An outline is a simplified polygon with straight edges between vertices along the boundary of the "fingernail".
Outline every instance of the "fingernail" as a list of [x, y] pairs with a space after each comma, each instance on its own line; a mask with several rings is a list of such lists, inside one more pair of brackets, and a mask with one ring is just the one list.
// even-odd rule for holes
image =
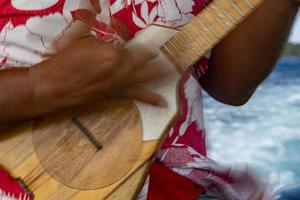
[[167, 107], [168, 103], [166, 100], [162, 100], [158, 102], [157, 105], [163, 107]]

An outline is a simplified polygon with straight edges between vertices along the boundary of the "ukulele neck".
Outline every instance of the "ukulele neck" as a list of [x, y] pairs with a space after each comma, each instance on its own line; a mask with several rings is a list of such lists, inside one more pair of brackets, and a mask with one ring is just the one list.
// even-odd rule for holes
[[225, 37], [239, 24], [257, 8], [264, 0], [216, 0], [211, 3], [198, 15], [193, 18], [190, 23], [184, 26], [182, 31], [177, 34], [170, 40], [163, 45], [160, 49], [179, 67], [179, 71], [184, 71], [188, 70], [190, 66], [194, 65], [198, 60], [222, 39]]

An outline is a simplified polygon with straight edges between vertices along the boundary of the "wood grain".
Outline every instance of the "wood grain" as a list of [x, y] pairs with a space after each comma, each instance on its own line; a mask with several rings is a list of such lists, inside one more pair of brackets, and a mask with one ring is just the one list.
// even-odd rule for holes
[[[142, 167], [145, 162], [153, 155], [159, 144], [158, 140], [143, 142], [142, 150], [135, 164], [129, 173], [128, 173], [119, 181], [107, 187], [96, 190], [77, 190], [66, 186], [59, 182], [48, 174], [40, 164], [36, 155], [33, 151], [33, 147], [31, 145], [32, 153], [24, 158], [21, 163], [19, 159], [11, 159], [11, 162], [6, 162], [6, 156], [0, 158], [0, 162], [3, 166], [11, 171], [14, 177], [19, 177], [24, 180], [29, 188], [35, 195], [35, 200], [66, 200], [70, 199], [75, 200], [80, 200], [84, 199], [95, 200], [103, 199], [107, 198], [115, 192], [121, 185], [125, 184], [123, 189], [118, 190], [121, 194], [121, 199], [131, 199], [134, 191], [137, 191], [143, 181], [143, 176], [146, 172], [142, 173], [141, 169], [147, 169]], [[23, 149], [27, 147], [27, 143], [22, 141], [27, 138], [31, 138], [33, 124], [29, 123], [28, 124], [12, 131], [1, 134], [1, 136], [4, 142], [0, 142], [0, 152], [11, 155], [9, 157], [18, 158], [20, 152], [19, 149]], [[137, 170], [139, 175], [130, 176], [131, 174], [135, 174]], [[16, 166], [13, 169], [12, 166]], [[130, 191], [126, 190], [130, 189]]]
[[34, 152], [34, 151], [31, 140], [32, 138], [32, 125], [30, 124], [25, 124], [27, 125], [22, 125], [19, 127], [15, 129], [13, 129], [5, 133], [0, 133], [1, 136], [0, 141], [0, 164], [4, 167], [11, 170], [15, 169], [20, 163], [24, 162], [24, 160]]
[[136, 199], [139, 194], [139, 193], [143, 186], [144, 182], [146, 179], [148, 175], [149, 167], [150, 169], [152, 162], [150, 161], [148, 161], [140, 167], [136, 172], [129, 177], [127, 181], [126, 181], [119, 187], [109, 196], [105, 199], [108, 200], [120, 200], [118, 199], [127, 200], [132, 200]]
[[[63, 113], [44, 117], [35, 123], [33, 135], [33, 142], [36, 154], [41, 164], [48, 173], [54, 178], [65, 185], [77, 189], [97, 189], [105, 187], [114, 183], [121, 179], [133, 167], [139, 156], [142, 146], [142, 126], [140, 121], [139, 114], [133, 102], [129, 100], [110, 99], [101, 102], [93, 106]], [[81, 119], [83, 124], [90, 130], [99, 143], [103, 145], [103, 149], [98, 151], [88, 138], [84, 135], [80, 129], [74, 125], [71, 120], [74, 115]]]

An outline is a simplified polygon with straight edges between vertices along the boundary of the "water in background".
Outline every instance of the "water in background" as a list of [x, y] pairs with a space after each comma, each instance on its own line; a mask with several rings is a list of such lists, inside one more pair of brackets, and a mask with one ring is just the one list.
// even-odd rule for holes
[[258, 89], [250, 101], [244, 107], [232, 107], [216, 102], [206, 95], [204, 99], [204, 109], [206, 125], [209, 156], [219, 162], [236, 162], [249, 163], [264, 172], [266, 179], [277, 187], [291, 184], [300, 183], [300, 59], [290, 58], [285, 58], [280, 61], [276, 69], [272, 74]]

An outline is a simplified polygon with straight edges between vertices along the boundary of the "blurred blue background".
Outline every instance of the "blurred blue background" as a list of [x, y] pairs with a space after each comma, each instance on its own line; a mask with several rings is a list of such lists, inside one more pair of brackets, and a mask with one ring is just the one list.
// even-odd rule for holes
[[276, 69], [272, 74], [258, 89], [250, 101], [245, 105], [241, 107], [237, 107], [227, 106], [217, 102], [205, 95], [204, 102], [204, 108], [207, 133], [208, 147], [209, 156], [219, 162], [227, 162], [231, 163], [236, 162], [248, 163], [265, 174], [266, 179], [277, 188], [286, 185], [300, 183], [300, 84], [300, 58], [282, 58], [278, 64]]
[[[208, 150], [209, 156], [219, 162], [231, 163], [248, 163], [264, 174], [263, 178], [277, 188], [288, 185], [300, 183], [300, 56], [292, 57], [284, 57], [280, 59], [274, 72], [260, 86], [254, 95], [248, 103], [241, 107], [235, 107], [229, 106], [219, 103], [212, 99], [206, 94], [204, 98], [204, 109], [208, 146]], [[300, 12], [289, 40], [292, 43], [300, 43]]]

